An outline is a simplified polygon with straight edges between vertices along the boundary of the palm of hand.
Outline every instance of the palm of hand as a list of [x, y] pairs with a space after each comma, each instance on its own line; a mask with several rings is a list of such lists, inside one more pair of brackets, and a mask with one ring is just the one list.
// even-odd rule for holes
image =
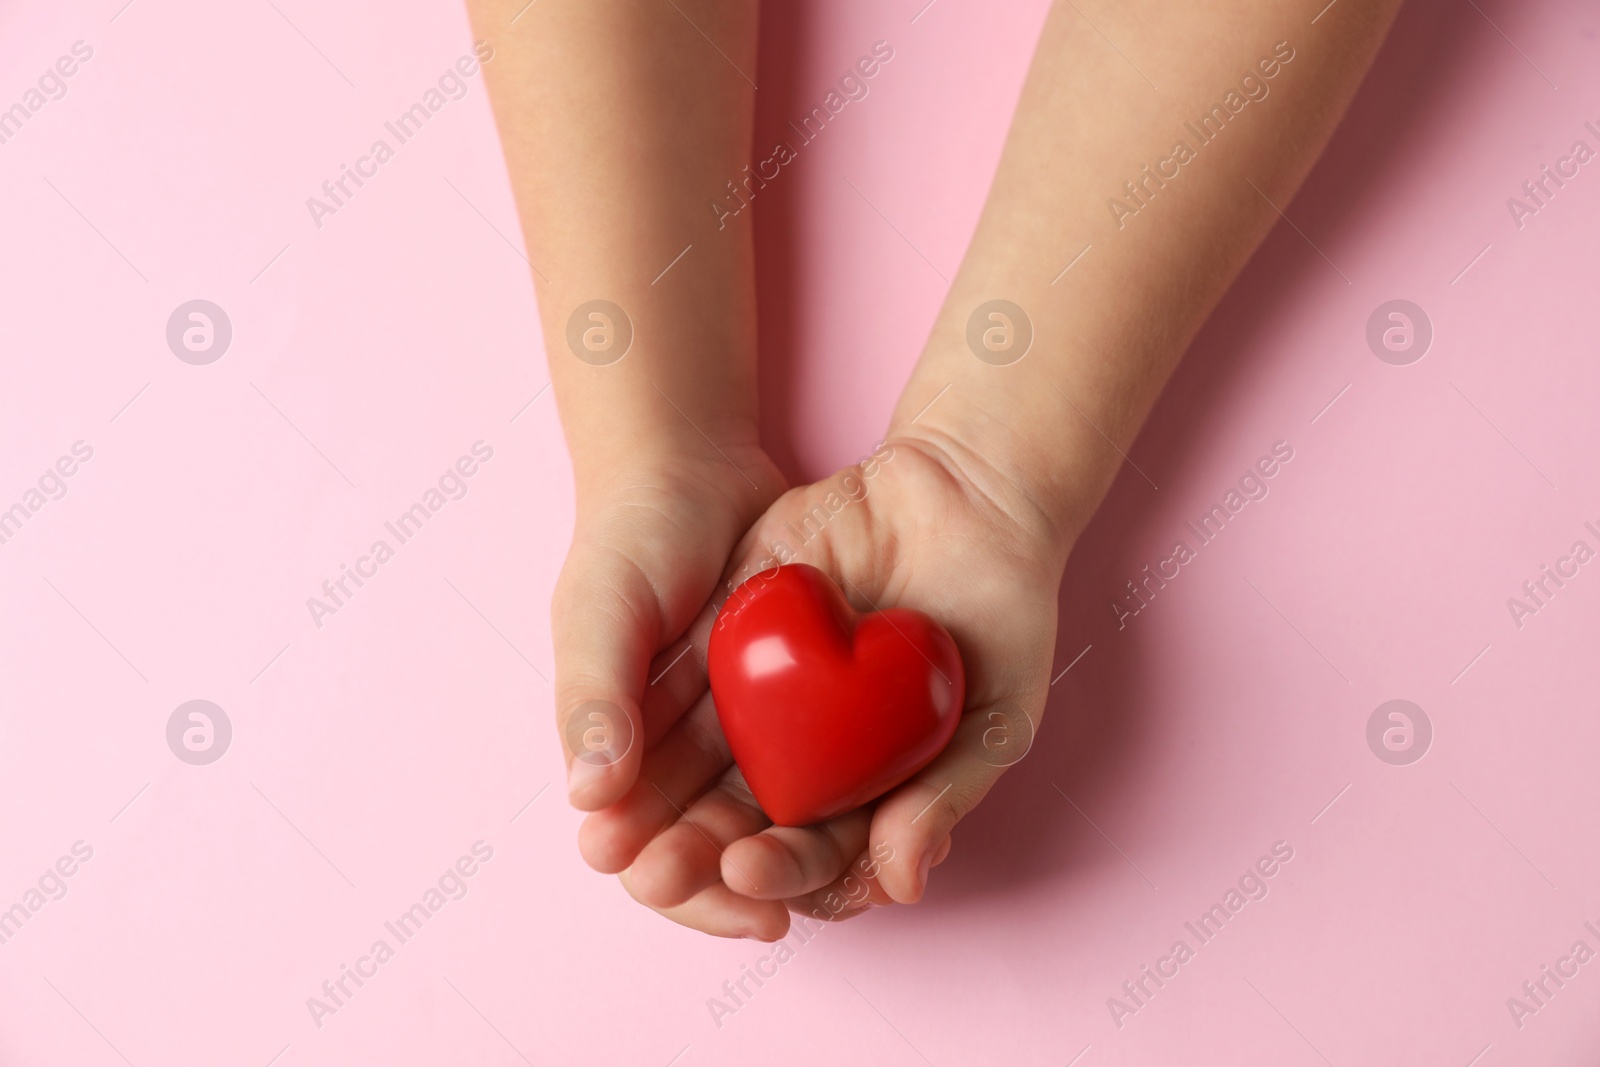
[[726, 936], [781, 937], [788, 927], [788, 908], [826, 918], [849, 917], [872, 903], [913, 902], [921, 897], [929, 865], [943, 858], [952, 826], [981, 799], [1013, 758], [984, 745], [997, 721], [1012, 731], [1013, 752], [1023, 749], [1042, 713], [1053, 647], [1061, 560], [1050, 531], [1025, 501], [968, 457], [960, 468], [945, 450], [904, 440], [890, 443], [887, 459], [845, 469], [823, 482], [789, 491], [768, 509], [733, 552], [722, 591], [777, 561], [810, 563], [834, 577], [860, 611], [888, 605], [917, 608], [940, 620], [958, 641], [968, 673], [967, 711], [950, 746], [928, 767], [875, 803], [811, 828], [773, 827], [755, 803], [728, 753], [706, 685], [703, 656], [715, 610], [707, 605], [688, 632], [686, 657], [682, 641], [656, 659], [668, 669], [644, 700], [646, 746], [639, 777], [623, 799], [586, 819], [579, 841], [592, 866], [619, 873], [635, 898], [684, 925]]

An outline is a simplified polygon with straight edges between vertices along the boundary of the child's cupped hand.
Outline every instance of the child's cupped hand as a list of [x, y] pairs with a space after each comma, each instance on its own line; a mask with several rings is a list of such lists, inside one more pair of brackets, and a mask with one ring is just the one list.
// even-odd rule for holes
[[724, 445], [718, 453], [703, 455], [656, 454], [607, 469], [602, 477], [580, 487], [573, 540], [552, 596], [556, 715], [565, 742], [569, 799], [580, 810], [597, 810], [617, 802], [634, 786], [642, 757], [704, 691], [704, 677], [690, 655], [676, 661], [685, 646], [680, 638], [713, 595], [729, 555], [751, 523], [784, 490], [785, 479], [759, 446]]
[[[789, 910], [822, 918], [847, 918], [875, 904], [912, 903], [923, 897], [929, 868], [949, 851], [951, 830], [1026, 749], [1042, 714], [1050, 680], [1064, 540], [1029, 496], [950, 439], [899, 437], [888, 440], [874, 460], [783, 495], [756, 521], [712, 578], [697, 570], [691, 589], [702, 590], [723, 579], [716, 599], [704, 595], [691, 619], [684, 598], [673, 599], [671, 617], [648, 616], [643, 627], [614, 608], [590, 617], [614, 627], [584, 635], [583, 643], [615, 643], [619, 680], [648, 682], [639, 668], [658, 647], [649, 637], [686, 627], [683, 637], [660, 649], [643, 697], [643, 744], [610, 775], [604, 788], [584, 790], [580, 806], [592, 810], [580, 832], [580, 850], [595, 869], [616, 874], [633, 897], [680, 924], [712, 934], [774, 940], [787, 933]], [[861, 612], [894, 606], [920, 609], [940, 621], [955, 638], [967, 670], [967, 707], [951, 743], [933, 762], [880, 800], [826, 822], [804, 828], [774, 827], [754, 801], [728, 751], [707, 686], [705, 652], [716, 608], [732, 587], [774, 561], [811, 563], [833, 577]], [[832, 492], [846, 503], [819, 525], [814, 507]], [[636, 537], [648, 544], [656, 516], [638, 516]], [[562, 603], [584, 594], [572, 583]]]

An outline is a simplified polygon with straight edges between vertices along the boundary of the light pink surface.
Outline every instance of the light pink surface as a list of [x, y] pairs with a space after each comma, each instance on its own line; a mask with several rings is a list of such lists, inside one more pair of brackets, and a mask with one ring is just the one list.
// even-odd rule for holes
[[[1600, 568], [1587, 567], [1519, 630], [1505, 600], [1600, 522], [1593, 319], [1600, 163], [1590, 165], [1519, 231], [1504, 201], [1600, 122], [1599, 14], [1580, 2], [1413, 3], [1306, 190], [1208, 325], [1150, 422], [1122, 477], [1068, 571], [1056, 668], [1066, 668], [1034, 752], [962, 827], [925, 903], [822, 931], [719, 1028], [707, 1001], [771, 950], [673, 928], [579, 861], [550, 717], [548, 597], [570, 530], [570, 485], [506, 176], [479, 76], [320, 230], [304, 204], [471, 45], [454, 5], [103, 2], [35, 3], [0, 8], [0, 106], [10, 106], [78, 39], [95, 54], [0, 152], [6, 218], [0, 407], [0, 508], [17, 501], [79, 439], [94, 455], [0, 550], [0, 909], [82, 840], [94, 854], [0, 951], [0, 1064], [269, 1064], [1067, 1064], [1574, 1064], [1600, 1047], [1600, 962], [1591, 962], [1519, 1030], [1505, 1002], [1600, 923], [1593, 641], [1600, 632]], [[875, 39], [897, 56], [760, 205], [771, 443], [795, 475], [815, 476], [858, 455], [878, 434], [971, 232], [1045, 5], [907, 1], [828, 2], [773, 16], [760, 74], [764, 130], [809, 107]], [[1280, 439], [1294, 460], [1144, 611], [1118, 631], [1109, 602]], [[494, 458], [320, 630], [304, 603], [480, 439]], [[320, 1029], [305, 1004], [446, 871], [481, 839], [494, 857]], [[1295, 858], [1120, 1029], [1107, 1006], [1255, 861], [1281, 840]], [[1420, 303], [1437, 331], [1430, 353], [1406, 368], [1380, 363], [1363, 341], [1368, 313], [1396, 296]], [[221, 304], [233, 322], [233, 347], [209, 367], [180, 363], [163, 338], [171, 310], [196, 296]], [[1394, 697], [1425, 708], [1436, 735], [1420, 763], [1390, 767], [1366, 747], [1367, 716]], [[220, 762], [191, 767], [166, 747], [167, 717], [192, 698], [224, 707], [235, 733]], [[1316, 0], [1296, 46], [1317, 47]]]

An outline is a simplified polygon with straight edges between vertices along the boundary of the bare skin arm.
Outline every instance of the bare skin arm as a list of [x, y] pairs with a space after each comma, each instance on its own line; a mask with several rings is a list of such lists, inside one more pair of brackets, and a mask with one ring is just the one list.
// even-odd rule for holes
[[[474, 31], [496, 50], [485, 70], [536, 282], [550, 374], [574, 468], [578, 521], [553, 604], [556, 721], [568, 741], [569, 794], [580, 809], [613, 804], [633, 784], [645, 746], [685, 709], [675, 678], [652, 687], [683, 631], [706, 603], [738, 537], [784, 485], [757, 441], [753, 253], [749, 222], [731, 221], [724, 229], [708, 204], [750, 159], [757, 6], [718, 0], [591, 0], [529, 4], [526, 0], [470, 0]], [[572, 759], [577, 738], [593, 749], [583, 762]]]
[[[1083, 0], [1056, 4], [1048, 18], [977, 233], [890, 425], [891, 458], [874, 471], [868, 494], [802, 547], [785, 543], [786, 531], [821, 494], [867, 480], [860, 467], [782, 496], [732, 550], [724, 577], [748, 576], [774, 560], [799, 559], [827, 569], [858, 601], [920, 608], [945, 621], [961, 647], [969, 672], [967, 713], [951, 747], [913, 779], [872, 805], [811, 829], [771, 828], [733, 768], [704, 688], [704, 645], [716, 603], [704, 602], [684, 638], [695, 652], [673, 671], [673, 700], [662, 701], [639, 776], [619, 801], [589, 815], [579, 840], [596, 868], [620, 873], [633, 896], [678, 922], [722, 936], [782, 937], [791, 910], [823, 918], [849, 917], [871, 903], [911, 903], [923, 896], [930, 867], [949, 853], [952, 829], [1004, 773], [981, 740], [997, 711], [1039, 723], [1048, 692], [1060, 577], [1070, 550], [1123, 463], [1123, 456], [1182, 352], [1309, 171], [1374, 57], [1400, 0], [1342, 0], [1321, 14], [1303, 0], [1208, 0], [1198, 3]], [[560, 176], [532, 182], [507, 146], [520, 204], [562, 188]], [[1022, 310], [978, 315], [979, 356], [967, 340], [974, 311], [996, 299]], [[548, 167], [588, 168], [532, 143]], [[1025, 322], [1033, 336], [1026, 355], [1012, 362], [1013, 344]], [[566, 27], [571, 38], [549, 47], [583, 51], [593, 40]], [[705, 4], [686, 11], [730, 15], [742, 6]], [[501, 126], [520, 115], [520, 105], [500, 99]], [[654, 200], [653, 173], [627, 195]], [[582, 412], [567, 420], [577, 458]], [[500, 76], [538, 78], [512, 62]], [[562, 413], [586, 400], [568, 387]], [[578, 61], [569, 77], [601, 77]], [[662, 79], [661, 94], [683, 87]]]
[[[1400, 0], [1343, 0], [1312, 23], [1323, 3], [1298, 0], [1218, 0], [1184, 5], [1139, 0], [1120, 3], [1056, 4], [1047, 21], [978, 230], [891, 425], [895, 431], [983, 451], [1009, 478], [1026, 487], [1069, 544], [1091, 515], [1122, 462], [1099, 431], [1126, 449], [1185, 348], [1307, 175], [1364, 76], [1398, 8]], [[1033, 350], [1021, 363], [999, 370], [974, 358], [964, 335], [972, 310], [996, 297], [1022, 306], [1034, 327]], [[911, 426], [911, 418], [952, 382], [952, 391]], [[1100, 33], [1120, 43], [1126, 59]], [[1060, 273], [1088, 245], [1070, 272]]]

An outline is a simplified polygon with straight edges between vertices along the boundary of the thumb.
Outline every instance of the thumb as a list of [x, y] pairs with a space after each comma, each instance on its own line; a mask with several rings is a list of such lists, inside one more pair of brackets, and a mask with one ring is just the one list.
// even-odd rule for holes
[[644, 738], [640, 704], [650, 663], [661, 636], [661, 608], [655, 588], [639, 565], [614, 548], [592, 543], [573, 545], [552, 597], [552, 636], [555, 660], [555, 712], [567, 759], [569, 800], [577, 809], [594, 811], [616, 802], [629, 790], [639, 772]]

